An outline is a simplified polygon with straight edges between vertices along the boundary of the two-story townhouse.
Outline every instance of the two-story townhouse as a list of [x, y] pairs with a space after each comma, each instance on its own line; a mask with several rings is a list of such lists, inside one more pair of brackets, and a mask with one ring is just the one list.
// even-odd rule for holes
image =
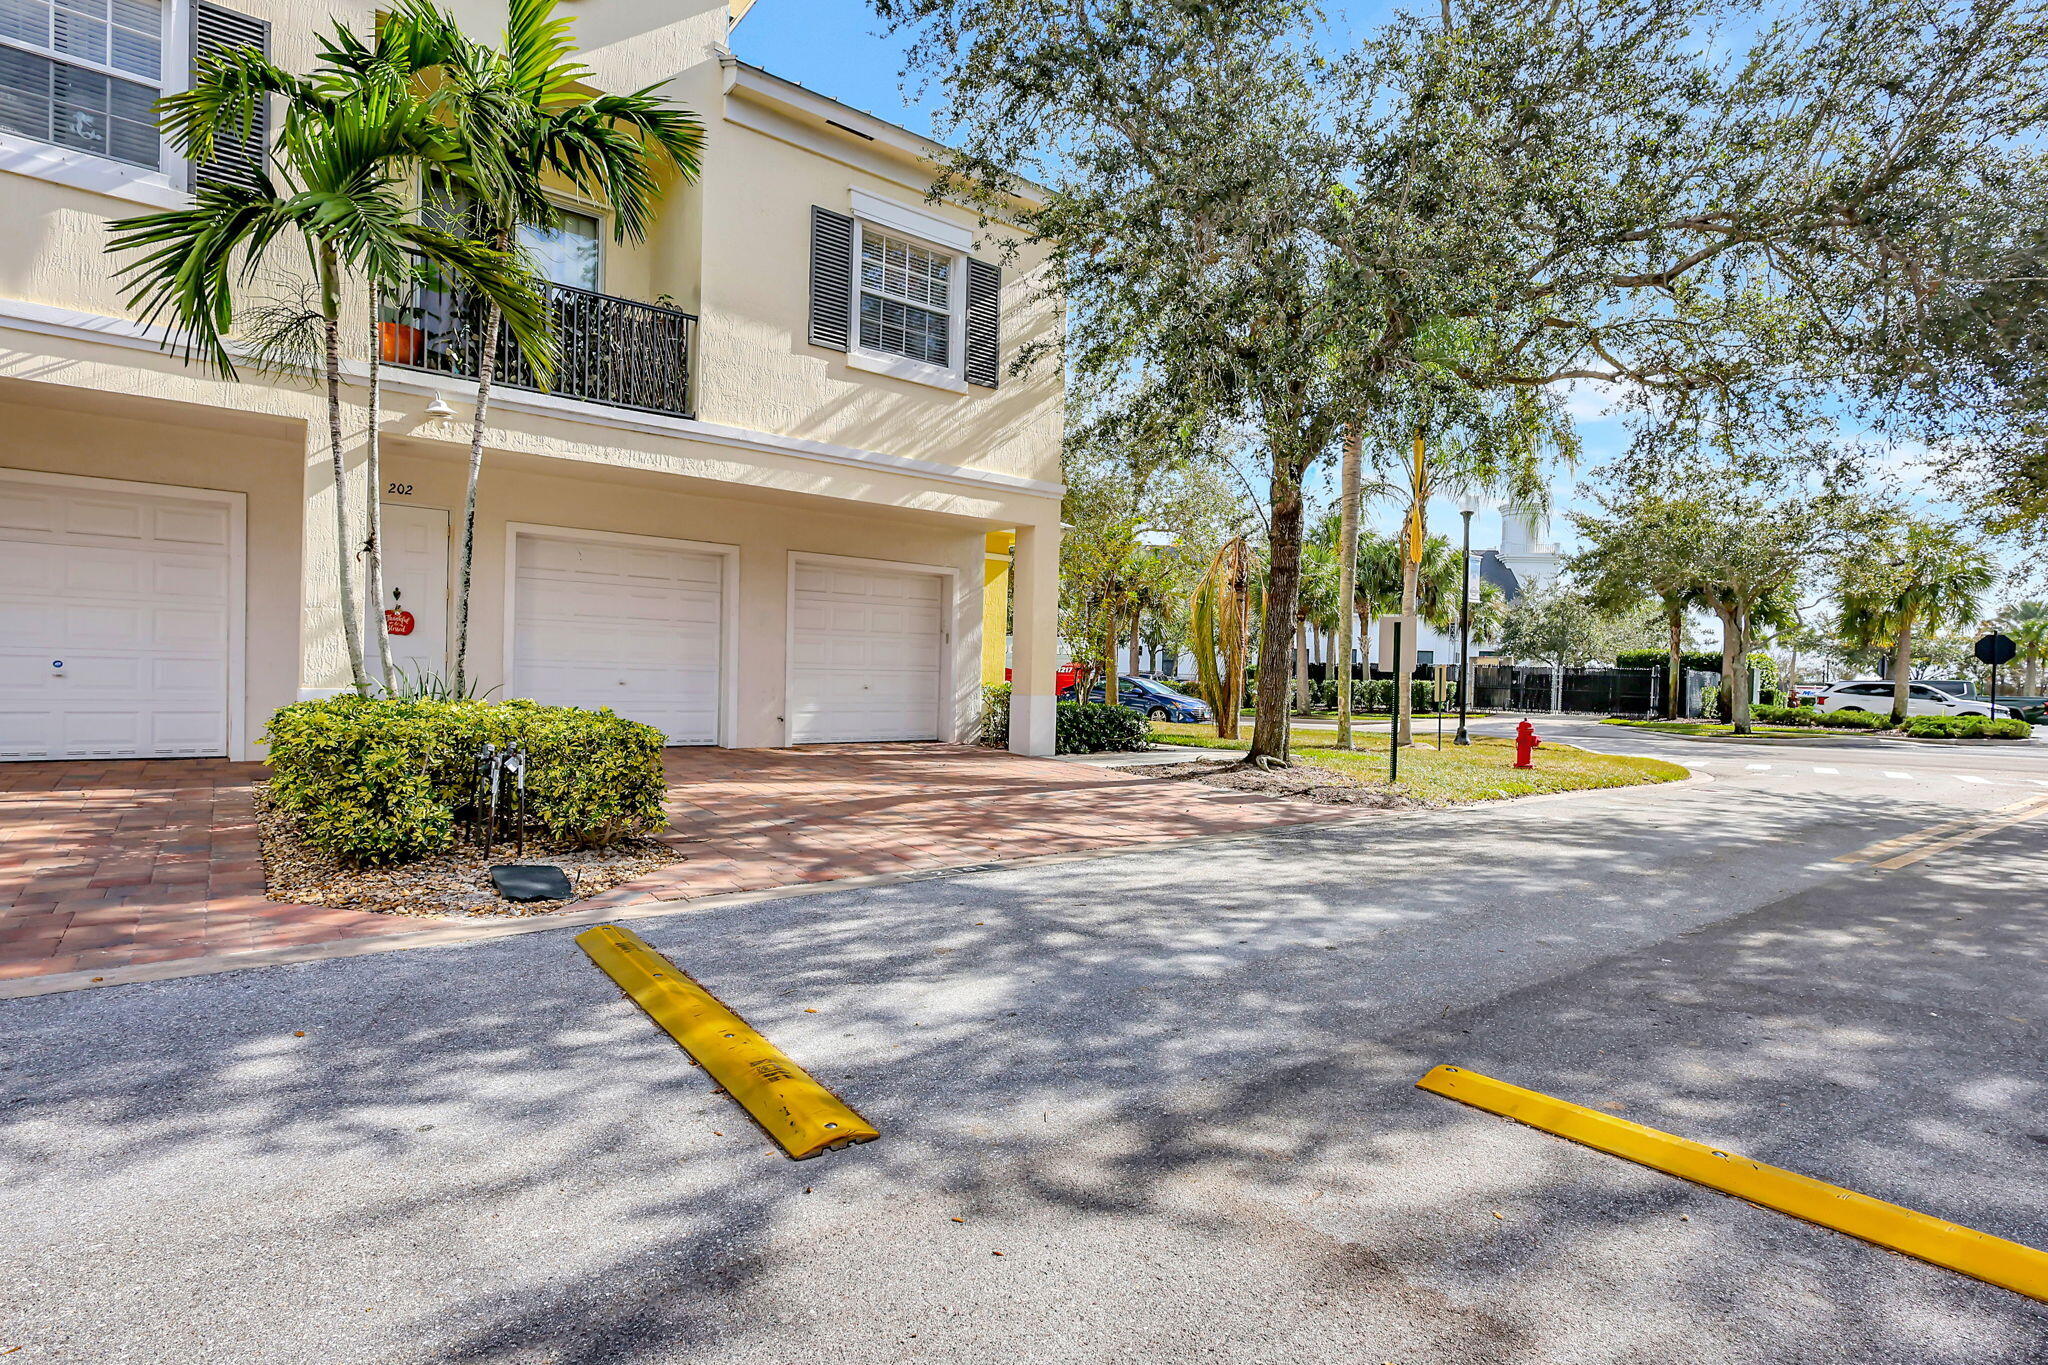
[[[551, 391], [502, 386], [493, 398], [478, 515], [469, 667], [496, 694], [611, 708], [660, 727], [673, 743], [736, 747], [969, 736], [985, 670], [1001, 669], [1003, 610], [986, 596], [1011, 578], [1016, 693], [1012, 748], [1051, 753], [1062, 387], [1054, 368], [1011, 374], [1015, 350], [1057, 324], [1029, 253], [1008, 259], [972, 211], [927, 199], [936, 149], [914, 134], [734, 59], [725, 42], [744, 0], [580, 0], [564, 7], [596, 84], [623, 91], [658, 83], [707, 126], [701, 178], [669, 187], [645, 243], [615, 243], [603, 203], [564, 202], [561, 228], [528, 240], [549, 278], [566, 359]], [[285, 67], [310, 67], [319, 28], [371, 23], [376, 6], [351, 0], [7, 0], [0, 21], [0, 759], [258, 755], [265, 717], [290, 700], [333, 694], [347, 686], [324, 399], [313, 382], [248, 373], [234, 383], [181, 360], [126, 312], [107, 247], [109, 221], [182, 201], [201, 169], [182, 164], [149, 121], [150, 102], [187, 82], [195, 55], [223, 42], [259, 42]], [[475, 362], [447, 321], [461, 301], [429, 296], [381, 330], [387, 601], [362, 604], [408, 670], [446, 675]], [[487, 0], [457, 0], [450, 8], [472, 33], [495, 33], [504, 11]], [[365, 409], [353, 407], [350, 441], [360, 462]], [[361, 478], [343, 481], [362, 526]], [[366, 347], [349, 371], [360, 404]]]

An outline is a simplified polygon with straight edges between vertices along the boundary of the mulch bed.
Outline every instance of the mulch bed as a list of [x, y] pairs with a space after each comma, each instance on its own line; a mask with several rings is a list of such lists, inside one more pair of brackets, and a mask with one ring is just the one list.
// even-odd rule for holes
[[1320, 765], [1301, 763], [1287, 769], [1261, 770], [1235, 764], [1198, 761], [1134, 770], [1147, 776], [1200, 782], [1207, 785], [1335, 805], [1391, 810], [1416, 808], [1431, 804], [1417, 797], [1390, 792], [1383, 787], [1368, 784]]
[[[273, 900], [423, 918], [527, 917], [547, 914], [683, 859], [672, 845], [655, 837], [637, 838], [599, 850], [552, 847], [529, 838], [522, 855], [514, 857], [512, 844], [499, 843], [488, 858], [474, 844], [460, 844], [445, 853], [395, 867], [352, 869], [302, 839], [296, 818], [272, 807], [259, 783], [256, 804], [268, 898]], [[515, 903], [501, 899], [492, 883], [489, 868], [510, 863], [547, 863], [565, 870], [575, 894], [569, 899]]]

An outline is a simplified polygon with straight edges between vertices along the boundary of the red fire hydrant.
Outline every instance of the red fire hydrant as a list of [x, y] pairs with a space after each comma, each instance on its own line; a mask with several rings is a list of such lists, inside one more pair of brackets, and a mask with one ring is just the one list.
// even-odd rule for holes
[[1536, 735], [1530, 722], [1525, 719], [1519, 723], [1516, 732], [1517, 758], [1514, 766], [1518, 769], [1533, 769], [1533, 751], [1544, 743]]

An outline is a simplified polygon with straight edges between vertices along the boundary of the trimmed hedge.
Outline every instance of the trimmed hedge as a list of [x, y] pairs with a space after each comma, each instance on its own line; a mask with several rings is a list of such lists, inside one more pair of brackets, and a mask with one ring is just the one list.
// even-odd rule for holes
[[[1055, 709], [1057, 754], [1138, 751], [1149, 746], [1151, 735], [1150, 722], [1142, 713], [1121, 705], [1084, 702], [1058, 702]], [[985, 746], [1004, 748], [1008, 746], [1012, 685], [1005, 683], [984, 686], [979, 743]]]
[[1933, 738], [1990, 738], [2017, 739], [2031, 737], [2032, 727], [2024, 720], [1973, 715], [1910, 715], [1902, 727], [1902, 733], [1910, 737]]
[[[1636, 669], [1667, 669], [1669, 662], [1668, 651], [1660, 649], [1622, 651], [1616, 655], [1616, 667]], [[1722, 666], [1721, 654], [1717, 651], [1692, 651], [1681, 653], [1682, 668], [1686, 670], [1719, 673]]]
[[665, 782], [661, 765], [662, 732], [611, 713], [517, 701], [496, 702], [347, 697], [285, 706], [272, 717], [266, 735], [272, 774], [268, 795], [279, 807], [298, 816], [310, 841], [349, 865], [385, 865], [412, 861], [447, 848], [453, 843], [457, 810], [473, 798], [478, 756], [485, 744], [517, 745], [527, 754], [526, 799], [529, 830], [577, 847], [603, 846], [662, 827]]
[[1061, 702], [1056, 704], [1056, 752], [1062, 754], [1138, 751], [1149, 747], [1151, 733], [1150, 722], [1141, 712], [1120, 705], [1086, 702]]

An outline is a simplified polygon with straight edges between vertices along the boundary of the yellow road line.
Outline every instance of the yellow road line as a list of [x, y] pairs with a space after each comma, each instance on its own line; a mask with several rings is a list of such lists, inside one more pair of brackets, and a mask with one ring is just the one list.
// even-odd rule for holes
[[1880, 1245], [2039, 1300], [2048, 1301], [2048, 1254], [1814, 1179], [1453, 1066], [1438, 1066], [1416, 1083], [1418, 1087], [1748, 1201]]
[[2048, 804], [2038, 804], [2031, 808], [1979, 826], [1875, 864], [1878, 869], [1892, 870], [1906, 866], [1936, 854], [1989, 835], [2048, 812]]
[[[1841, 863], [1871, 862], [1883, 866], [1891, 866], [1883, 860], [1931, 841], [1979, 826], [1987, 818], [1979, 813], [1944, 822], [1837, 856], [1833, 861]], [[1999, 808], [1991, 814], [1993, 818], [2021, 811], [2020, 819], [2048, 808], [2048, 797], [2034, 796]], [[2014, 822], [2008, 820], [1982, 827], [1985, 834]], [[1969, 838], [1979, 837], [1972, 833]]]
[[614, 925], [600, 925], [577, 935], [575, 942], [658, 1024], [672, 1036], [795, 1160], [879, 1137], [876, 1129], [696, 982], [631, 931]]

